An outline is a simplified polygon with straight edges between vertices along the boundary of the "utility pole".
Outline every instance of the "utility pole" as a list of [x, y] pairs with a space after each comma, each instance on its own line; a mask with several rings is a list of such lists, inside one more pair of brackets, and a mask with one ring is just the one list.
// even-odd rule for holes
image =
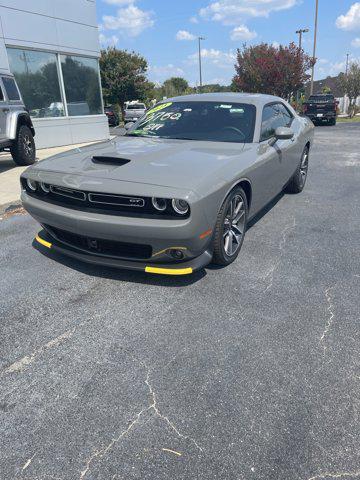
[[349, 59], [349, 55], [351, 54], [347, 53], [346, 56], [346, 78], [348, 77], [348, 73]]
[[302, 48], [302, 37], [303, 33], [305, 33], [309, 32], [309, 29], [300, 29], [295, 32], [295, 33], [299, 35], [299, 50], [303, 49]]
[[199, 77], [200, 81], [199, 86], [199, 90], [201, 93], [202, 87], [202, 69], [201, 52], [201, 41], [205, 40], [205, 38], [200, 36], [198, 38], [198, 42], [199, 60]]
[[313, 61], [311, 79], [310, 91], [310, 95], [314, 94], [313, 93], [314, 73], [315, 69], [316, 57], [316, 50], [317, 36], [318, 16], [318, 0], [316, 0], [315, 17], [314, 36], [313, 55]]

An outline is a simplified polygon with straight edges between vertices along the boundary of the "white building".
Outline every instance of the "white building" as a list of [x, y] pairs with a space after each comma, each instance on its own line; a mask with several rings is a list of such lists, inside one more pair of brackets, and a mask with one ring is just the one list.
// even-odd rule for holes
[[109, 138], [109, 130], [107, 120], [103, 110], [98, 60], [100, 53], [96, 15], [96, 7], [95, 0], [2, 0], [0, 7], [0, 73], [12, 72], [15, 76], [26, 106], [31, 114], [36, 132], [35, 140], [38, 148], [44, 147], [65, 145]]

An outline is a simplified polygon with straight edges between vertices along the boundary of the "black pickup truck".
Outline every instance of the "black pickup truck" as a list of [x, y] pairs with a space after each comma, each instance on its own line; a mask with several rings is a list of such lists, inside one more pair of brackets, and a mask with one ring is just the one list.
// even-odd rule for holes
[[316, 94], [309, 97], [308, 101], [303, 103], [303, 113], [307, 116], [312, 120], [314, 124], [327, 122], [330, 125], [336, 125], [337, 106], [337, 102], [332, 94]]

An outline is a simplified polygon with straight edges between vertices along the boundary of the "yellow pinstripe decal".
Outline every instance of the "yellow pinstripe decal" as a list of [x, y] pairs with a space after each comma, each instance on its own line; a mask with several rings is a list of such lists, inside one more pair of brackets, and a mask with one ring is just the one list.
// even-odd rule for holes
[[48, 248], [51, 248], [52, 244], [51, 243], [44, 240], [38, 235], [36, 237], [36, 241], [44, 246]]
[[145, 272], [150, 273], [168, 275], [185, 275], [193, 273], [193, 269], [191, 268], [175, 269], [152, 267], [148, 266], [145, 268]]

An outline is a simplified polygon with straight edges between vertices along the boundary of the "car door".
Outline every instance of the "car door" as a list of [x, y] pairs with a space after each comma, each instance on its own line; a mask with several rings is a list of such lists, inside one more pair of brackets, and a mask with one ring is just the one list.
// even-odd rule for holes
[[5, 98], [1, 80], [1, 77], [0, 79], [0, 142], [3, 142], [6, 138], [6, 122], [7, 116], [9, 109], [6, 102], [5, 103]]
[[279, 127], [291, 127], [295, 118], [288, 109], [281, 102], [274, 102], [264, 106], [262, 120], [260, 141], [265, 150], [269, 150], [275, 157], [275, 161], [273, 165], [272, 177], [269, 182], [276, 193], [279, 193], [294, 173], [295, 169], [295, 165], [299, 162], [300, 158], [296, 158], [296, 134], [292, 139], [282, 140], [278, 140], [271, 146], [268, 141], [273, 138], [275, 134], [275, 130]]

